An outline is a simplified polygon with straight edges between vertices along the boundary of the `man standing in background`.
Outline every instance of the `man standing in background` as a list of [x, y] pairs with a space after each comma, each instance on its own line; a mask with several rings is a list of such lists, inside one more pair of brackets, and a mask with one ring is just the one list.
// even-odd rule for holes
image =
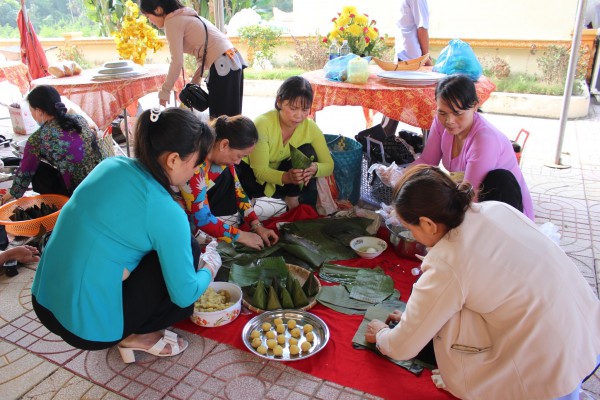
[[[402, 0], [398, 2], [399, 4], [399, 19], [396, 21], [397, 31], [395, 38], [395, 50], [398, 61], [404, 61], [417, 58], [429, 52], [429, 13], [427, 0]], [[383, 128], [388, 136], [394, 135], [399, 122], [384, 116], [382, 123]], [[433, 65], [429, 59], [425, 65]]]

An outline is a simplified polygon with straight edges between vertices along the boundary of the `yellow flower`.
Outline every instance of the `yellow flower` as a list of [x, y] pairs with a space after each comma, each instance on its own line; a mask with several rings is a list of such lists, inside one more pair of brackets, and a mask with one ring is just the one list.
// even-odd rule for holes
[[357, 8], [353, 6], [345, 6], [339, 14], [331, 20], [333, 23], [333, 27], [327, 36], [321, 42], [330, 47], [331, 43], [335, 43], [340, 47], [345, 39], [347, 41], [352, 53], [359, 55], [380, 55], [385, 47], [385, 44], [375, 26], [377, 21], [369, 19], [368, 15], [358, 12]]
[[342, 10], [342, 14], [358, 14], [357, 8], [354, 6], [344, 6]]
[[123, 18], [121, 30], [116, 32], [111, 32], [115, 39], [117, 50], [121, 58], [133, 60], [137, 64], [143, 65], [145, 61], [148, 48], [155, 52], [160, 49], [163, 45], [156, 32], [148, 23], [147, 17], [139, 14], [139, 8], [137, 4], [130, 0], [125, 3], [126, 10]]

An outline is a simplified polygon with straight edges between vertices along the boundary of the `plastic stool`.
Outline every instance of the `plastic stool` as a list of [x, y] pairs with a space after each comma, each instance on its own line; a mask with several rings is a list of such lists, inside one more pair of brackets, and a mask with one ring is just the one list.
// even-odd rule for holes
[[[522, 128], [519, 132], [515, 140], [511, 140], [511, 141], [519, 167], [521, 164], [521, 157], [523, 150], [524, 152], [526, 142], [527, 142], [529, 136], [529, 132], [526, 130]], [[520, 141], [521, 137], [522, 133], [523, 134], [523, 138], [522, 142]]]

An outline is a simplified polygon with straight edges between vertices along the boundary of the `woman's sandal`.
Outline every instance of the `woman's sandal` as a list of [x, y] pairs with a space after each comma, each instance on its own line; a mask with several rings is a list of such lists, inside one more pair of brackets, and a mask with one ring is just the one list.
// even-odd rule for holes
[[[135, 362], [135, 356], [134, 351], [140, 351], [148, 353], [158, 357], [168, 357], [177, 355], [184, 351], [188, 346], [188, 342], [182, 339], [184, 343], [182, 347], [179, 346], [178, 335], [171, 331], [165, 329], [163, 337], [158, 340], [150, 349], [122, 347], [117, 346], [124, 363], [131, 363]], [[161, 352], [167, 344], [171, 346], [171, 352], [167, 354], [161, 354]]]

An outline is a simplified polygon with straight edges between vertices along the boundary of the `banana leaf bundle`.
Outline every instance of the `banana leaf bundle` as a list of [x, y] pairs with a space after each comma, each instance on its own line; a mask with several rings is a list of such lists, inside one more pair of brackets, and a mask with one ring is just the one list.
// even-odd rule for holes
[[318, 293], [319, 289], [316, 278], [314, 275], [314, 272], [310, 272], [309, 276], [302, 287], [302, 289], [307, 296], [314, 296]]
[[[255, 307], [262, 310], [269, 310], [302, 308], [310, 304], [308, 298], [313, 296], [307, 296], [302, 287], [297, 279], [288, 274], [285, 287], [281, 285], [279, 293], [273, 285], [267, 285], [260, 279], [254, 287], [243, 288], [245, 292], [252, 296], [251, 304]], [[310, 276], [309, 279], [316, 279], [314, 276]]]
[[[299, 150], [292, 145], [290, 145], [290, 157], [292, 168], [297, 169], [301, 169], [303, 170], [311, 166], [312, 160]], [[304, 183], [299, 184], [300, 189], [303, 189]]]

